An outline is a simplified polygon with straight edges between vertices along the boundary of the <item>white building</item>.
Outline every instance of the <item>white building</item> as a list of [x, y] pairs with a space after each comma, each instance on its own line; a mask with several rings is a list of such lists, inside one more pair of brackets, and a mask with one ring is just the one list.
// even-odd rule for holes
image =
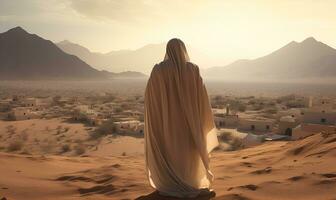
[[217, 128], [237, 128], [239, 120], [238, 115], [215, 115], [214, 117], [214, 121]]
[[272, 120], [264, 118], [254, 118], [248, 119], [250, 118], [247, 118], [243, 119], [239, 119], [238, 128], [237, 130], [244, 132], [250, 132], [258, 134], [263, 134], [272, 132], [274, 125], [274, 120]]
[[320, 111], [314, 107], [305, 112], [304, 114], [303, 121], [299, 126], [293, 129], [292, 135], [292, 139], [298, 139], [306, 137], [316, 133], [319, 133], [325, 131], [336, 131], [336, 112], [334, 111], [328, 111], [324, 110]]
[[114, 123], [116, 126], [117, 131], [122, 132], [134, 133], [138, 133], [143, 134], [144, 132], [144, 123], [141, 122], [137, 120], [128, 120], [130, 121], [126, 121], [114, 122]]
[[230, 110], [230, 106], [228, 103], [226, 106], [226, 109], [212, 109], [214, 116], [214, 121], [217, 128], [237, 128], [239, 120], [239, 118], [237, 114], [232, 114]]
[[15, 107], [17, 108], [13, 108], [11, 112], [10, 112], [8, 116], [10, 119], [17, 120], [26, 120], [36, 118], [38, 117], [38, 114], [36, 112], [32, 112], [30, 108], [24, 107]]
[[306, 111], [304, 114], [303, 119], [303, 123], [309, 124], [313, 124], [330, 125], [336, 125], [336, 112], [323, 110], [320, 112], [313, 110], [311, 111]]
[[288, 136], [292, 136], [292, 132], [294, 128], [298, 126], [300, 124], [298, 120], [294, 117], [290, 116], [283, 116], [285, 117], [281, 117], [279, 121], [278, 134], [286, 135]]
[[279, 111], [277, 114], [277, 118], [280, 120], [283, 117], [291, 116], [291, 117], [296, 119], [296, 121], [301, 122], [302, 122], [304, 113], [304, 109], [296, 108], [289, 108], [291, 109]]

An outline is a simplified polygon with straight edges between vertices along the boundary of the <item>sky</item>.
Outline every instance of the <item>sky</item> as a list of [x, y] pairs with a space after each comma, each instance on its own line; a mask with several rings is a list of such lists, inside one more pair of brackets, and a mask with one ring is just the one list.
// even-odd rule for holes
[[176, 37], [180, 38], [192, 49], [201, 53], [204, 57], [194, 59], [202, 61], [203, 67], [222, 66], [238, 59], [252, 59], [266, 55], [294, 40], [299, 42], [311, 36], [331, 46], [336, 48], [336, 0], [330, 0], [185, 0], [0, 0], [0, 33], [17, 26], [21, 26], [29, 32], [37, 34], [47, 39], [58, 42], [66, 39], [84, 46], [95, 52], [106, 52], [123, 49], [136, 49], [148, 44], [165, 43], [170, 39]]

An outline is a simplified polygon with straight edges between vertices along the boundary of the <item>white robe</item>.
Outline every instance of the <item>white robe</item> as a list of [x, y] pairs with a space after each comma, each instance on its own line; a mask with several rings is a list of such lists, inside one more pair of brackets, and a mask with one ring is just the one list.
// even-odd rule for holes
[[186, 197], [192, 197], [196, 196], [204, 189], [211, 189], [211, 184], [214, 178], [209, 167], [209, 154], [218, 144], [217, 136], [210, 104], [206, 89], [204, 85], [197, 66], [189, 62], [181, 63], [179, 56], [180, 52], [175, 52], [166, 56], [166, 60], [154, 66], [146, 87], [145, 98], [145, 141], [146, 167], [147, 173], [151, 186], [160, 192], [169, 196]]

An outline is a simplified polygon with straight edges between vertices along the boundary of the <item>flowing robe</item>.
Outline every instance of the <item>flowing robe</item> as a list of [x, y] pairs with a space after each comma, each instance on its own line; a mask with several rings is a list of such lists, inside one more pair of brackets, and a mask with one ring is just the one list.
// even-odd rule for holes
[[145, 145], [146, 167], [147, 173], [151, 186], [160, 192], [171, 196], [184, 197], [190, 197], [197, 196], [203, 189], [211, 189], [211, 184], [214, 179], [209, 167], [209, 154], [218, 144], [216, 129], [214, 124], [212, 112], [207, 92], [199, 72], [199, 68], [188, 61], [181, 69], [175, 66], [173, 61], [165, 60], [159, 64], [155, 65], [148, 81], [145, 93]]

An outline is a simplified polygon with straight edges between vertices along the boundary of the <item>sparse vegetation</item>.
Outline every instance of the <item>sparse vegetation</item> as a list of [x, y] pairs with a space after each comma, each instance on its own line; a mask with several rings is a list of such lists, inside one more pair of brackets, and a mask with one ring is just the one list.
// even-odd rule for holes
[[14, 140], [16, 141], [11, 141], [8, 146], [7, 149], [9, 152], [17, 151], [21, 150], [23, 146], [23, 142], [19, 140]]
[[105, 122], [98, 127], [91, 133], [90, 134], [90, 138], [93, 139], [97, 139], [103, 136], [105, 136], [111, 134], [115, 134], [116, 132], [116, 125], [112, 122], [114, 122], [112, 119]]
[[69, 144], [63, 144], [61, 147], [61, 153], [65, 153], [70, 151], [71, 149]]
[[85, 147], [85, 146], [81, 144], [77, 144], [74, 148], [75, 154], [77, 155], [81, 155], [85, 153], [86, 152]]
[[233, 135], [231, 132], [222, 132], [218, 137], [221, 143], [222, 141], [230, 146], [225, 150], [233, 151], [238, 150], [243, 148], [242, 139]]

